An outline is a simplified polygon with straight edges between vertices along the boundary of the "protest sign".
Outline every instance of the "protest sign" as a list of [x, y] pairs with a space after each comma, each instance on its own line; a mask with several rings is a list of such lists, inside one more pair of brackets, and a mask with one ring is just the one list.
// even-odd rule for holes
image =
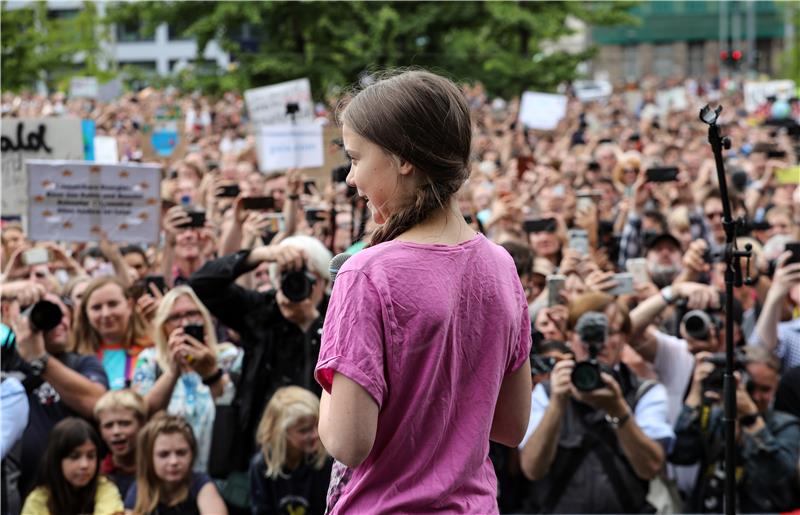
[[145, 134], [143, 141], [143, 150], [145, 160], [156, 160], [175, 155], [181, 156], [185, 154], [187, 144], [187, 140], [184, 134], [184, 125], [182, 121], [176, 120], [156, 120], [148, 123], [143, 131]]
[[112, 102], [121, 96], [124, 91], [123, 81], [120, 78], [116, 78], [108, 82], [99, 86], [98, 91], [97, 100], [101, 102]]
[[581, 102], [585, 102], [599, 100], [607, 98], [613, 93], [613, 87], [609, 81], [605, 80], [588, 80], [584, 81], [575, 81], [573, 84], [575, 95]]
[[671, 112], [682, 111], [688, 108], [689, 104], [685, 89], [682, 87], [676, 87], [663, 91], [659, 91], [656, 95], [656, 103], [662, 114], [667, 114]]
[[24, 215], [27, 211], [25, 159], [84, 159], [84, 144], [80, 118], [45, 118], [39, 119], [3, 118], [0, 122], [2, 129], [2, 200], [0, 211], [3, 215]]
[[257, 143], [256, 148], [259, 160], [260, 171], [265, 172], [295, 168], [310, 168], [322, 166], [324, 162], [323, 139], [323, 128], [319, 123], [303, 123], [262, 126], [256, 138]]
[[75, 98], [87, 98], [94, 99], [98, 97], [99, 89], [99, 83], [97, 77], [72, 77], [70, 81], [70, 97]]
[[787, 99], [793, 96], [795, 87], [794, 81], [790, 80], [779, 80], [780, 81], [745, 82], [744, 87], [744, 97], [745, 107], [748, 112], [753, 112], [771, 96], [775, 96], [779, 98]]
[[533, 92], [525, 92], [522, 97], [519, 115], [519, 121], [528, 128], [544, 130], [553, 130], [566, 113], [567, 103], [567, 96], [561, 95]]
[[57, 161], [31, 160], [27, 162], [29, 203], [28, 212], [28, 235], [31, 240], [99, 241], [101, 232], [105, 232], [112, 241], [134, 243], [152, 243], [158, 240], [161, 208], [159, 196], [161, 172], [159, 165], [130, 163], [114, 165], [104, 165], [83, 161]]
[[94, 161], [98, 163], [114, 164], [119, 162], [117, 139], [111, 136], [96, 136], [94, 139], [94, 153], [95, 157]]
[[[314, 117], [310, 84], [308, 78], [304, 78], [268, 86], [247, 90], [244, 94], [250, 120], [257, 130], [266, 125], [278, 125], [288, 123], [292, 121], [299, 123], [312, 121]], [[289, 104], [297, 104], [297, 110], [294, 114], [294, 120], [286, 111]]]

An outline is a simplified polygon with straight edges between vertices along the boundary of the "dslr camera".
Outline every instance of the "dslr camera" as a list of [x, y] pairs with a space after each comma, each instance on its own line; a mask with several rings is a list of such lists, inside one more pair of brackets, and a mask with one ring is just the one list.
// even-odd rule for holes
[[281, 274], [281, 291], [291, 302], [300, 302], [310, 297], [313, 287], [317, 280], [315, 276], [307, 271], [304, 266], [301, 270], [295, 271], [286, 271]]
[[599, 362], [596, 358], [608, 339], [608, 319], [605, 314], [596, 312], [587, 312], [578, 319], [575, 329], [583, 343], [588, 345], [590, 359], [576, 363], [571, 374], [571, 382], [580, 391], [587, 392], [606, 387], [601, 377], [601, 371], [614, 375], [613, 370], [609, 367]]
[[[723, 390], [726, 356], [724, 352], [720, 352], [707, 357], [702, 360], [713, 364], [715, 368], [702, 382], [702, 388], [703, 392], [711, 391], [721, 394]], [[745, 353], [738, 349], [734, 353], [734, 370], [739, 372], [749, 394], [753, 395], [754, 385], [746, 373], [745, 365], [747, 359]]]

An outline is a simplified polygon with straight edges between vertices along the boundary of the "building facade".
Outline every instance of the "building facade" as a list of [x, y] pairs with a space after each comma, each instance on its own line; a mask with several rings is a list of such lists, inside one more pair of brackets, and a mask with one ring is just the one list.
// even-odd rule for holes
[[590, 41], [600, 49], [592, 64], [592, 73], [608, 76], [613, 82], [635, 81], [646, 75], [666, 77], [710, 77], [740, 74], [775, 76], [780, 66], [781, 54], [793, 36], [792, 9], [798, 9], [797, 2], [755, 1], [646, 1], [632, 8], [630, 12], [641, 21], [638, 25], [590, 28]]

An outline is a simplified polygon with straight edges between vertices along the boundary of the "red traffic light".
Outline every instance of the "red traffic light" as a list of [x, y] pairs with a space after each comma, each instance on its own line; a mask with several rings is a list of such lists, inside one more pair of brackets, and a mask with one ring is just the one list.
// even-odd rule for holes
[[720, 52], [720, 59], [723, 60], [723, 61], [728, 59], [728, 52], [723, 50], [723, 51]]
[[734, 50], [732, 53], [732, 57], [734, 61], [739, 61], [742, 57], [742, 52], [738, 50]]

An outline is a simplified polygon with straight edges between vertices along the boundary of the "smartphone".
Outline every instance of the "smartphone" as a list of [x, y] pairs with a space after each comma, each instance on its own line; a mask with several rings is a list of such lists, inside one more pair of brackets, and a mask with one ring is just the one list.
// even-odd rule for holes
[[314, 193], [313, 193], [316, 189], [316, 185], [314, 180], [308, 180], [304, 181], [304, 194], [309, 195], [314, 195]]
[[275, 206], [274, 197], [270, 196], [266, 196], [264, 197], [246, 197], [242, 199], [242, 207], [246, 210], [255, 210], [270, 211], [274, 210]]
[[548, 307], [551, 307], [560, 304], [560, 292], [564, 288], [566, 280], [566, 276], [562, 275], [548, 275], [546, 281], [548, 292]]
[[41, 247], [34, 247], [23, 252], [22, 256], [23, 262], [26, 266], [30, 266], [49, 263], [49, 257], [49, 253], [48, 249]]
[[588, 234], [585, 230], [579, 229], [574, 229], [569, 231], [568, 232], [568, 248], [577, 250], [582, 255], [589, 255], [589, 241]]
[[652, 182], [665, 182], [676, 181], [678, 176], [679, 171], [677, 167], [651, 167], [646, 170], [647, 181]]
[[791, 257], [787, 260], [785, 264], [800, 263], [800, 242], [788, 242], [785, 246], [785, 251], [791, 251], [792, 253]]
[[325, 219], [320, 214], [325, 211], [321, 209], [315, 209], [309, 208], [305, 210], [306, 219], [309, 225], [312, 225], [320, 221], [322, 221]]
[[644, 258], [631, 258], [626, 261], [626, 269], [632, 276], [635, 284], [644, 284], [650, 281], [647, 265], [647, 260]]
[[197, 228], [204, 227], [205, 225], [206, 216], [204, 211], [187, 211], [187, 215], [192, 219], [187, 223], [179, 227], [181, 228]]
[[226, 185], [221, 187], [217, 189], [216, 197], [225, 198], [237, 197], [240, 193], [240, 188], [238, 184], [234, 184], [230, 185]]
[[781, 150], [771, 150], [767, 152], [767, 158], [770, 159], [784, 159], [786, 156], [786, 152]]
[[606, 291], [606, 293], [616, 296], [622, 295], [626, 295], [634, 293], [634, 279], [632, 273], [626, 272], [621, 273], [614, 274], [614, 279], [617, 283], [617, 286], [611, 289]]
[[202, 343], [205, 343], [204, 326], [200, 324], [188, 324], [183, 327], [184, 333], [188, 334]]
[[555, 218], [545, 218], [541, 219], [537, 219], [525, 220], [523, 223], [523, 228], [526, 233], [543, 232], [548, 232], [552, 233], [556, 231], [557, 223]]
[[152, 294], [149, 284], [154, 284], [157, 289], [164, 295], [167, 291], [167, 286], [163, 275], [149, 275], [144, 278], [145, 286], [145, 293]]

